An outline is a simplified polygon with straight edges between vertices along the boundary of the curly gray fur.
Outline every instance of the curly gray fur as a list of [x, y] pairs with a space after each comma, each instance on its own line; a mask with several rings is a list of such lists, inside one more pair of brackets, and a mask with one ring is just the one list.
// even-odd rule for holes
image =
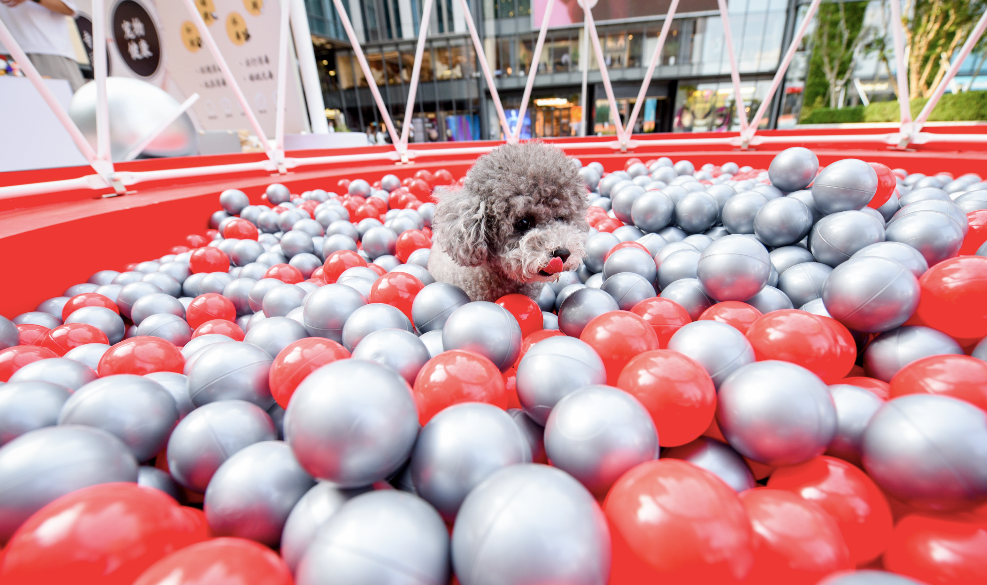
[[[462, 189], [440, 191], [433, 221], [434, 241], [428, 266], [429, 272], [438, 280], [459, 286], [473, 300], [493, 301], [506, 294], [520, 293], [536, 299], [545, 282], [557, 280], [558, 275], [546, 276], [540, 273], [552, 259], [554, 249], [569, 249], [570, 255], [563, 265], [566, 272], [577, 269], [584, 255], [584, 245], [589, 227], [585, 218], [588, 202], [587, 191], [574, 166], [560, 150], [537, 141], [518, 144], [506, 144], [479, 158], [467, 174]], [[515, 225], [524, 218], [529, 218], [534, 226], [526, 231], [516, 230]]]

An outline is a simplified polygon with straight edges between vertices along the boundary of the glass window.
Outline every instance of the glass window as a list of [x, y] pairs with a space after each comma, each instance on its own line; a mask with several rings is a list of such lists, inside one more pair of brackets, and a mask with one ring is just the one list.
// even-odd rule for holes
[[365, 52], [365, 56], [368, 63], [371, 74], [373, 75], [374, 81], [378, 86], [384, 85], [384, 68], [382, 55], [377, 47], [377, 50]]
[[453, 74], [450, 51], [448, 47], [443, 46], [435, 48], [436, 57], [435, 66], [435, 78], [438, 80], [446, 80], [451, 79]]
[[629, 32], [627, 36], [627, 56], [626, 67], [642, 67], [647, 65], [646, 60], [650, 60], [651, 56], [649, 53], [646, 57], [643, 53], [643, 49], [645, 37], [645, 33], [643, 29], [639, 31]]
[[527, 75], [530, 67], [533, 56], [533, 50], [535, 43], [534, 38], [519, 38], [517, 47], [518, 59], [518, 75], [521, 76]]
[[[705, 75], [716, 74], [720, 73], [720, 68], [721, 56], [725, 61], [725, 43], [723, 39], [723, 29], [721, 17], [708, 17], [702, 20], [705, 24], [704, 42], [702, 46], [702, 50], [698, 60], [692, 62], [700, 64], [700, 73]], [[729, 64], [726, 69], [729, 71]]]
[[602, 39], [601, 38], [604, 58], [608, 69], [624, 68], [627, 64], [627, 55], [628, 51], [627, 40], [627, 35], [622, 32], [618, 33], [608, 34]]
[[350, 54], [349, 58], [352, 68], [356, 87], [368, 87], [368, 84], [364, 75], [364, 72], [355, 56]]
[[[679, 63], [679, 57], [682, 46], [683, 35], [682, 34], [682, 21], [675, 20], [672, 24], [665, 41], [662, 51], [659, 64], [673, 66]], [[652, 57], [660, 35], [661, 30], [661, 26], [656, 26], [654, 31], [649, 30], [643, 41], [642, 54], [642, 66], [648, 66]]]
[[568, 72], [573, 66], [573, 55], [575, 48], [573, 41], [568, 38], [562, 40], [558, 40], [551, 43], [551, 70], [554, 72]]
[[515, 4], [514, 0], [495, 0], [494, 2], [495, 18], [509, 18], [514, 16], [515, 12]]
[[521, 17], [530, 17], [532, 12], [531, 11], [531, 0], [517, 0], [516, 16]]
[[736, 48], [739, 52], [737, 59], [739, 72], [753, 72], [758, 70], [758, 63], [763, 42], [765, 41], [765, 25], [768, 17], [763, 13], [748, 13], [743, 30], [743, 36], [739, 39], [735, 39]]
[[465, 76], [469, 76], [470, 70], [464, 41], [453, 42], [451, 49], [451, 79], [461, 79]]
[[786, 16], [786, 12], [771, 12], [767, 14], [767, 24], [765, 30], [758, 66], [758, 71], [768, 71], [776, 68], [780, 61]]
[[552, 42], [546, 39], [543, 45], [541, 54], [539, 55], [538, 70], [539, 74], [551, 73], [551, 50]]
[[511, 65], [510, 48], [511, 39], [502, 39], [497, 39], [497, 44], [498, 48], [497, 53], [497, 60], [496, 69], [499, 71], [499, 75], [504, 75], [509, 76], [514, 74], [514, 70]]
[[336, 57], [336, 75], [340, 88], [345, 90], [354, 87], [355, 82], [354, 75], [353, 64], [350, 53], [346, 51], [339, 51]]
[[402, 83], [401, 72], [401, 65], [399, 59], [398, 53], [395, 47], [389, 47], [384, 49], [384, 65], [387, 81], [390, 85], [397, 85]]

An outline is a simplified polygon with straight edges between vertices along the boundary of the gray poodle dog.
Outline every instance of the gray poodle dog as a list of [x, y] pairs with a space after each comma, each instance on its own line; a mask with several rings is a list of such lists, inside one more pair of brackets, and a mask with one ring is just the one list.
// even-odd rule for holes
[[560, 150], [537, 141], [518, 144], [506, 144], [479, 158], [467, 174], [463, 188], [441, 191], [433, 219], [434, 241], [427, 269], [436, 279], [460, 287], [474, 301], [493, 301], [507, 294], [520, 293], [537, 300], [544, 283], [557, 280], [559, 272], [576, 270], [584, 255], [584, 245], [589, 229], [585, 216], [588, 205], [588, 194], [575, 166]]

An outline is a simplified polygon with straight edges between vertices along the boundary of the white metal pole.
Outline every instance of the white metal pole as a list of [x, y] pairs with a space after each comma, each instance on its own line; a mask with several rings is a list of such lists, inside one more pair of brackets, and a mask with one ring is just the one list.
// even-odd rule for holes
[[519, 110], [518, 117], [518, 123], [513, 134], [514, 140], [518, 141], [522, 129], [524, 116], [526, 111], [541, 55], [553, 7], [555, 3], [554, 0], [550, 0], [547, 4], [536, 45], [529, 68], [528, 77]]
[[987, 28], [987, 11], [985, 11], [963, 46], [958, 56], [954, 61], [928, 101], [914, 122], [913, 128], [916, 133], [920, 131], [934, 108], [943, 95], [946, 88], [959, 71], [961, 66], [973, 49]]
[[582, 111], [582, 121], [580, 131], [580, 136], [585, 137], [588, 132], [588, 126], [589, 122], [588, 118], [589, 112], [587, 100], [587, 93], [588, 75], [590, 55], [589, 54], [589, 28], [588, 21], [584, 13], [583, 33], [581, 41], [580, 55], [582, 74], [580, 103]]
[[768, 110], [777, 90], [780, 85], [808, 28], [822, 0], [813, 0], [809, 7], [801, 24], [796, 32], [781, 64], [774, 77], [770, 88], [767, 94], [750, 123], [747, 132], [743, 134], [744, 143], [749, 142], [757, 131], [761, 120]]
[[169, 126], [198, 100], [201, 95], [195, 93], [187, 99], [156, 127], [153, 131], [149, 133], [124, 156], [123, 161], [129, 161], [134, 159], [144, 150]]
[[869, 99], [858, 77], [853, 77], [852, 81], [860, 99], [864, 106], [870, 105]]
[[603, 85], [607, 96], [611, 111], [611, 117], [616, 129], [617, 136], [623, 150], [627, 148], [623, 125], [621, 123], [620, 118], [612, 88], [594, 20], [590, 8], [584, 7], [583, 8], [600, 71]]
[[493, 101], [507, 142], [513, 142], [513, 136], [508, 125], [501, 100], [498, 93], [480, 41], [467, 0], [460, 0], [467, 26], [469, 31], [484, 75]]
[[299, 66], [300, 75], [307, 105], [312, 132], [316, 134], [329, 134], [329, 126], [325, 113], [325, 106], [312, 41], [312, 36], [309, 28], [306, 9], [304, 0], [286, 0], [291, 2], [290, 16], [296, 54]]
[[189, 12], [194, 25], [198, 28], [202, 40], [212, 55], [245, 114], [251, 127], [252, 127], [267, 155], [277, 163], [278, 158], [264, 131], [249, 104], [220, 50], [203, 19], [201, 14], [195, 4], [195, 0], [183, 0]]
[[97, 98], [96, 122], [97, 132], [97, 156], [102, 160], [112, 162], [112, 156], [110, 146], [110, 123], [108, 111], [108, 102], [106, 86], [107, 73], [106, 50], [106, 15], [104, 7], [104, 0], [92, 0], [93, 18], [92, 24], [93, 40], [93, 67]]
[[279, 41], [278, 66], [276, 97], [275, 147], [279, 160], [284, 154], [284, 125], [286, 102], [286, 82], [288, 71], [288, 49], [290, 33], [289, 25], [290, 9], [290, 0], [280, 0], [280, 18]]
[[632, 134], [636, 121], [644, 102], [647, 90], [657, 65], [660, 62], [662, 50], [672, 23], [679, 0], [672, 0], [671, 4], [666, 15], [653, 55], [641, 87], [638, 94], [637, 99], [632, 112], [628, 120], [626, 132], [628, 137]]
[[739, 119], [740, 125], [740, 132], [742, 136], [746, 134], [748, 126], [743, 97], [741, 92], [741, 88], [736, 56], [732, 40], [732, 35], [730, 21], [728, 15], [727, 5], [725, 0], [718, 0], [718, 4], [722, 22], [725, 43], [728, 54], [731, 70], [731, 78], [734, 90], [735, 105]]
[[904, 57], [903, 22], [901, 12], [900, 0], [889, 0], [892, 17], [890, 27], [892, 31], [898, 93], [898, 98], [900, 113], [901, 130], [903, 134], [911, 135], [910, 93], [908, 85], [908, 75]]
[[332, 0], [335, 6], [341, 22], [346, 32], [373, 97], [383, 118], [394, 147], [398, 149], [400, 145], [399, 139], [386, 106], [380, 94], [378, 87], [367, 62], [364, 53], [348, 16], [340, 0]]
[[409, 91], [401, 137], [399, 153], [403, 155], [407, 149], [413, 117], [414, 104], [419, 83], [421, 65], [423, 58], [427, 33], [433, 4], [433, 0], [425, 0], [421, 22], [414, 64], [409, 84]]

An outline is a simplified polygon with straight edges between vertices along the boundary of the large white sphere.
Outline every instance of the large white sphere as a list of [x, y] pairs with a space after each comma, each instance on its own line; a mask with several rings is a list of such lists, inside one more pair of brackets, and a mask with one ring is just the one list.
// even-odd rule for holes
[[709, 296], [719, 301], [745, 301], [758, 293], [767, 282], [771, 271], [770, 257], [763, 245], [751, 238], [739, 235], [730, 235], [719, 239], [708, 245], [702, 253], [697, 265], [697, 276]]

